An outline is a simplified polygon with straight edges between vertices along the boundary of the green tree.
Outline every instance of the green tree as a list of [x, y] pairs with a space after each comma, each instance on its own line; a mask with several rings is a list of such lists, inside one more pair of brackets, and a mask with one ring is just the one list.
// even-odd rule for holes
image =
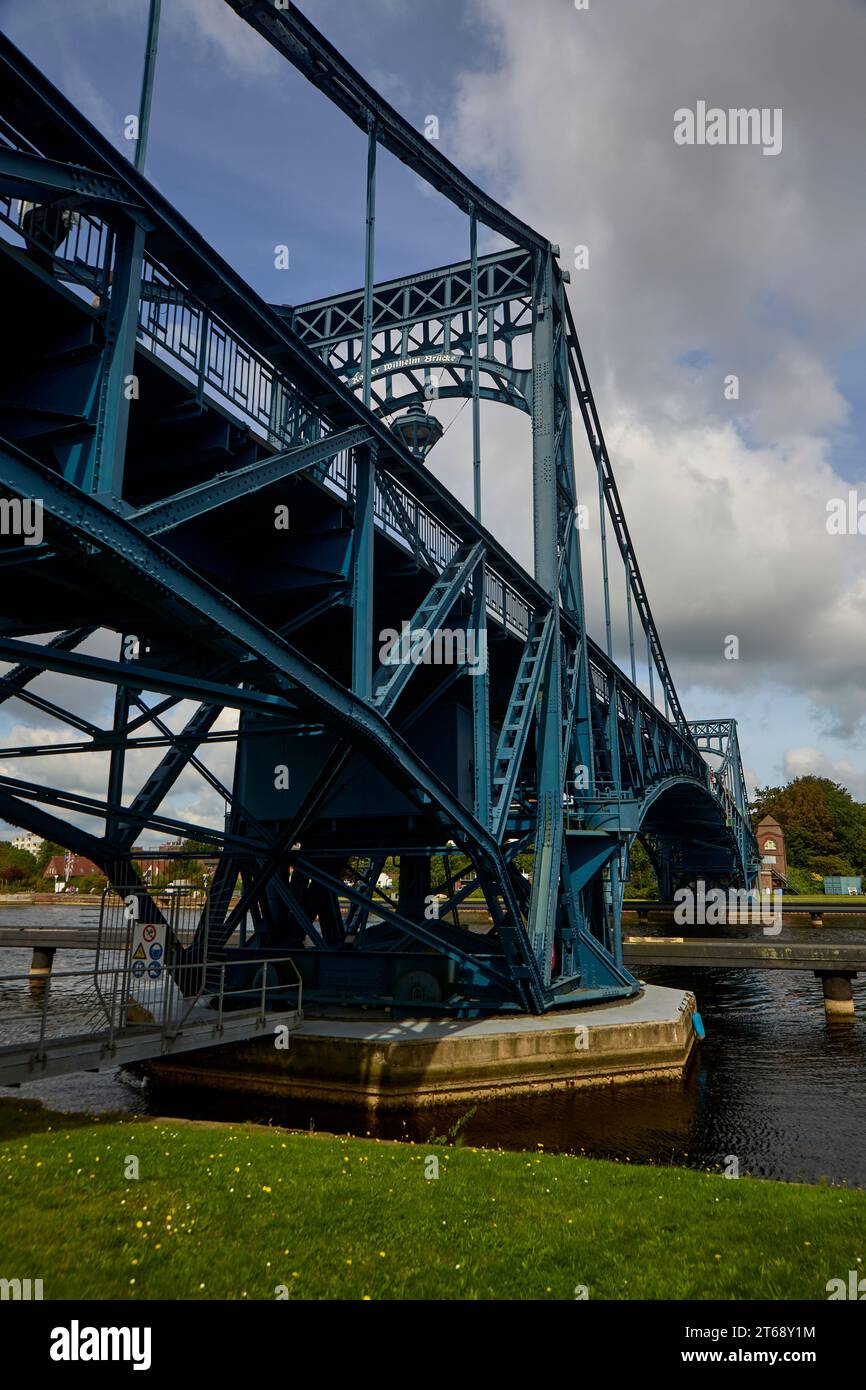
[[204, 858], [213, 858], [217, 857], [217, 851], [214, 845], [202, 840], [188, 839], [183, 841], [181, 847], [184, 853], [193, 855]]
[[655, 898], [658, 893], [657, 881], [650, 857], [640, 839], [636, 838], [632, 843], [629, 858], [629, 873], [625, 887], [625, 896], [639, 898]]
[[51, 858], [57, 855], [62, 855], [66, 853], [65, 847], [55, 842], [46, 840], [40, 847], [36, 856], [36, 866], [40, 877], [44, 875], [48, 863]]
[[10, 842], [4, 841], [0, 843], [0, 881], [6, 885], [13, 884], [20, 887], [32, 884], [38, 878], [36, 858], [30, 852], [15, 848]]
[[753, 826], [767, 815], [774, 817], [781, 826], [785, 836], [788, 864], [813, 873], [866, 874], [866, 806], [855, 801], [846, 788], [826, 778], [804, 776], [794, 779], [783, 787], [768, 787], [757, 790], [753, 807]]

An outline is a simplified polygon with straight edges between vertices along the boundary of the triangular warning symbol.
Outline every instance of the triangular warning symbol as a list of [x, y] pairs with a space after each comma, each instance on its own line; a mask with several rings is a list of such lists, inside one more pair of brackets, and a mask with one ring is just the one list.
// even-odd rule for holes
[[133, 960], [146, 960], [146, 954], [142, 943], [139, 944], [133, 954]]

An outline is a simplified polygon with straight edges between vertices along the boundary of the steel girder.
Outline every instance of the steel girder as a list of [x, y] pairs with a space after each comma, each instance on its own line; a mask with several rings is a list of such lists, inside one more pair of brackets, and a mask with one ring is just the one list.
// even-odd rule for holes
[[[472, 395], [472, 340], [485, 345], [479, 368], [485, 398], [532, 412], [535, 362], [530, 370], [514, 366], [514, 343], [519, 337], [534, 334], [532, 256], [527, 250], [512, 249], [479, 259], [477, 307], [473, 315], [471, 262], [462, 262], [422, 274], [375, 284], [372, 291], [372, 378], [385, 381], [385, 394], [372, 390], [372, 401], [383, 418], [418, 401]], [[612, 655], [606, 524], [608, 518], [625, 568], [631, 657], [632, 680], [636, 680], [633, 620], [633, 604], [644, 632], [649, 659], [679, 726], [688, 737], [688, 728], [664, 654], [628, 529], [576, 330], [563, 286], [568, 281], [554, 261], [550, 272], [561, 305], [560, 350], [572, 383], [598, 477], [608, 656]], [[351, 389], [362, 386], [361, 368], [365, 291], [358, 290], [285, 310], [273, 306]], [[571, 521], [562, 582], [580, 587], [576, 529]], [[573, 469], [560, 468], [558, 484], [577, 506]], [[568, 436], [561, 443], [568, 454], [572, 451], [570, 407], [564, 426]], [[582, 591], [569, 594], [574, 611], [582, 612]], [[568, 401], [569, 384], [560, 380], [557, 391]], [[402, 382], [404, 389], [395, 395], [394, 381]]]
[[[376, 411], [385, 418], [415, 401], [473, 395], [473, 336], [479, 343], [479, 383], [483, 397], [530, 411], [531, 372], [515, 365], [514, 342], [532, 331], [532, 255], [522, 250], [511, 250], [477, 259], [477, 307], [473, 313], [472, 264], [469, 260], [422, 274], [373, 285], [371, 379], [384, 382], [385, 390], [371, 392]], [[362, 386], [362, 347], [365, 295], [363, 289], [285, 310], [274, 307], [352, 390]], [[394, 385], [399, 379], [405, 388], [395, 395]]]
[[701, 752], [715, 756], [719, 761], [714, 771], [714, 784], [726, 802], [727, 819], [736, 831], [746, 886], [751, 887], [757, 875], [760, 863], [760, 851], [751, 825], [749, 799], [741, 757], [736, 719], [690, 721], [689, 726], [693, 739]]
[[[102, 800], [6, 777], [0, 790], [3, 814], [86, 852], [118, 882], [129, 882], [131, 844], [143, 829], [208, 838], [221, 852], [208, 926], [224, 945], [249, 909], [259, 940], [294, 945], [319, 998], [400, 999], [400, 962], [426, 962], [438, 994], [430, 1007], [548, 1008], [562, 1002], [627, 994], [637, 987], [620, 962], [619, 914], [629, 841], [643, 828], [663, 848], [671, 826], [658, 809], [693, 795], [706, 810], [701, 842], [709, 857], [730, 855], [725, 795], [714, 786], [675, 697], [617, 495], [553, 247], [463, 177], [375, 95], [296, 10], [239, 2], [236, 8], [368, 131], [368, 251], [365, 289], [286, 314], [262, 302], [154, 189], [4, 39], [0, 59], [10, 104], [9, 157], [0, 166], [6, 195], [76, 198], [78, 247], [7, 253], [4, 272], [17, 293], [38, 292], [47, 317], [43, 355], [62, 362], [48, 373], [36, 339], [19, 385], [44, 418], [35, 432], [10, 414], [13, 438], [0, 450], [0, 487], [12, 498], [38, 497], [46, 512], [46, 540], [29, 555], [9, 554], [32, 578], [22, 612], [3, 612], [0, 658], [20, 663], [0, 687], [89, 736], [66, 750], [111, 752], [109, 790]], [[399, 442], [382, 419], [397, 403], [389, 384], [401, 372], [417, 395], [437, 353], [453, 392], [519, 405], [532, 413], [535, 576], [531, 577]], [[371, 277], [376, 143], [389, 147], [472, 215], [471, 261], [376, 287]], [[600, 486], [627, 569], [632, 680], [586, 634], [571, 423], [575, 397], [589, 435]], [[467, 636], [492, 622], [490, 666], [469, 695], [463, 667], [438, 676], [420, 664], [376, 671], [376, 631], [405, 622], [436, 628], [445, 621]], [[121, 692], [108, 729], [27, 688], [42, 672], [99, 680]], [[225, 830], [205, 830], [160, 812], [163, 801], [191, 766], [231, 803]], [[245, 566], [233, 557], [254, 510], [286, 495], [304, 521], [279, 554], [264, 544]], [[442, 911], [455, 913], [474, 886], [483, 893], [493, 926], [484, 939], [428, 914], [431, 858], [443, 855], [448, 890]], [[151, 658], [115, 662], [75, 650], [91, 630], [150, 631], [156, 614], [158, 633]], [[238, 709], [236, 781], [226, 789], [198, 758], [222, 709]], [[635, 683], [632, 597], [675, 721], [667, 721]], [[68, 588], [87, 622], [45, 644], [21, 640], [51, 629], [51, 595]], [[118, 388], [131, 367], [161, 405], [164, 433], [154, 432]], [[169, 748], [135, 794], [125, 794], [125, 753], [160, 740]], [[396, 852], [402, 865], [399, 903], [387, 909], [375, 893], [376, 866]], [[276, 757], [289, 757], [300, 785], [283, 811], [268, 790]], [[474, 234], [477, 218], [515, 240], [517, 249], [476, 259]], [[104, 837], [71, 830], [37, 802], [104, 820]], [[200, 706], [176, 732], [160, 716], [183, 697]], [[523, 332], [532, 336], [532, 370], [516, 368], [510, 344]], [[172, 452], [176, 432], [183, 462], [160, 477], [148, 463]], [[532, 888], [516, 873], [515, 856], [533, 845]], [[57, 359], [58, 324], [80, 355]], [[66, 287], [75, 282], [98, 292], [89, 306]], [[456, 851], [466, 857], [461, 888], [448, 862]], [[238, 904], [229, 906], [238, 871], [245, 885]], [[141, 703], [142, 690], [165, 696], [154, 708]], [[291, 601], [287, 611], [270, 598], [274, 586]], [[389, 383], [384, 398], [371, 388], [380, 375]], [[17, 231], [9, 199], [0, 216]], [[150, 723], [159, 738], [132, 738]]]

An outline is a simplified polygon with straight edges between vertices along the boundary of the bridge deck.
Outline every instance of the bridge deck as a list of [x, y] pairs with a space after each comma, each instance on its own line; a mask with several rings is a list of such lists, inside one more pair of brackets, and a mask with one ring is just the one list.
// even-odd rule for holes
[[[857, 902], [834, 902], [818, 899], [802, 899], [795, 902], [782, 899], [782, 915], [820, 915], [841, 913], [866, 916], [866, 904], [862, 900]], [[660, 900], [647, 900], [625, 899], [623, 903], [623, 913], [629, 912], [643, 914], [654, 912], [672, 915], [677, 909], [677, 903]]]
[[87, 1070], [112, 1069], [130, 1063], [202, 1048], [246, 1041], [270, 1033], [279, 1025], [295, 1031], [303, 1019], [300, 1009], [266, 1013], [253, 1009], [218, 1015], [205, 1007], [195, 1011], [176, 1032], [167, 1031], [159, 1024], [134, 1024], [110, 1037], [108, 1030], [45, 1039], [37, 1046], [33, 1040], [0, 1046], [0, 1085], [12, 1085]]
[[830, 970], [836, 973], [856, 973], [866, 969], [866, 944], [840, 944], [821, 942], [782, 942], [765, 940], [667, 937], [626, 936], [623, 940], [623, 956], [626, 963], [645, 965], [670, 965], [695, 967], [778, 969], [808, 971]]
[[[0, 928], [0, 947], [15, 948], [36, 948], [49, 949], [66, 948], [86, 950], [96, 950], [99, 939], [98, 926], [62, 928], [22, 925], [18, 926]], [[174, 932], [181, 945], [192, 939], [192, 933]], [[121, 946], [114, 949], [125, 949]]]

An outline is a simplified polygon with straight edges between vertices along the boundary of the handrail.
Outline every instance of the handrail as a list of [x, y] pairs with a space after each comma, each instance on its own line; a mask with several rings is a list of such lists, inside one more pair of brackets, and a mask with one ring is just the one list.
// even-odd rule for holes
[[[48, 1043], [81, 1036], [81, 1032], [48, 1033], [51, 998], [59, 998], [64, 1006], [76, 1001], [85, 1013], [82, 1022], [90, 1022], [89, 1036], [99, 1036], [104, 1033], [104, 1042], [110, 1050], [118, 1037], [141, 1033], [150, 1028], [164, 1039], [177, 1037], [187, 1024], [191, 1010], [187, 1008], [180, 1019], [174, 1012], [177, 990], [165, 985], [162, 992], [163, 1012], [150, 1023], [130, 1023], [126, 1017], [127, 1002], [121, 998], [117, 1016], [109, 1018], [105, 1029], [97, 1029], [86, 1017], [86, 1010], [92, 1010], [93, 996], [56, 991], [52, 988], [57, 981], [78, 979], [93, 981], [93, 969], [55, 970], [43, 980], [34, 980], [27, 971], [0, 973], [0, 994], [11, 985], [28, 986], [31, 1006], [38, 992], [38, 1018], [35, 1007], [16, 1013], [0, 1012], [0, 1048], [36, 1046], [35, 1061], [44, 1060]], [[205, 996], [215, 1002], [213, 1025], [221, 1031], [228, 1003], [251, 995], [256, 1001], [256, 1018], [261, 1025], [266, 1020], [269, 994], [297, 991], [295, 1012], [302, 1013], [303, 980], [291, 955], [256, 956], [254, 960], [238, 962], [207, 962], [208, 970], [219, 968], [219, 988], [203, 991], [194, 998], [193, 1005]], [[254, 985], [226, 990], [226, 969], [237, 969], [239, 964], [262, 970], [261, 986]], [[38, 1027], [38, 1038], [26, 1037], [3, 1041], [4, 1027], [26, 1021]], [[122, 987], [128, 970], [125, 964], [101, 968], [100, 974], [113, 980], [114, 986], [112, 997], [118, 999], [118, 986]], [[291, 983], [278, 979], [269, 984], [269, 966], [288, 966], [295, 978]]]

